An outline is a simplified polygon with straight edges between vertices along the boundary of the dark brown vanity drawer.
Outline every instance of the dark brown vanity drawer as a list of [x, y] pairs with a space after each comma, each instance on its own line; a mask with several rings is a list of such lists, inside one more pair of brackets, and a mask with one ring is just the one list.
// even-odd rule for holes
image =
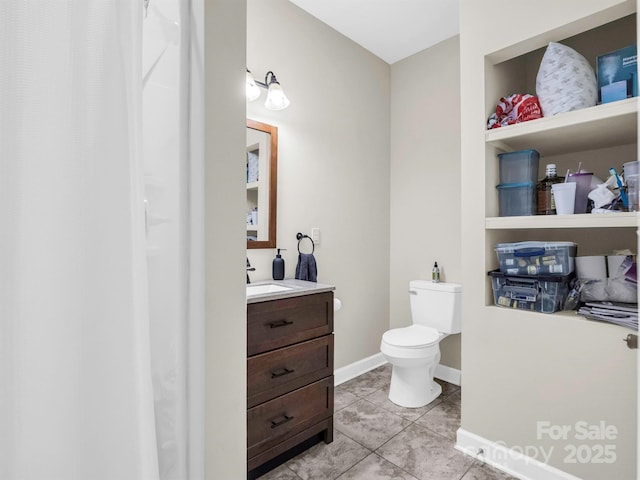
[[270, 301], [247, 304], [247, 349], [250, 356], [331, 333], [333, 329], [333, 292], [315, 294]]
[[247, 435], [248, 455], [249, 459], [281, 442], [288, 437], [304, 430], [323, 420], [332, 416], [333, 410], [333, 386], [334, 378], [331, 376], [247, 410]]
[[333, 374], [333, 334], [322, 337], [251, 357], [247, 361], [247, 383], [248, 407], [252, 407], [276, 397]]

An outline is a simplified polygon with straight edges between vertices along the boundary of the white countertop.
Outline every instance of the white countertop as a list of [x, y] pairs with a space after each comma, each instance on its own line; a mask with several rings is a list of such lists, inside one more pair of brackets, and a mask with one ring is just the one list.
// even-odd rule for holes
[[258, 281], [246, 285], [249, 287], [253, 285], [277, 285], [290, 288], [283, 291], [247, 295], [247, 304], [274, 300], [312, 294], [327, 292], [335, 290], [335, 286], [314, 282], [292, 279], [285, 279], [283, 280], [272, 280]]

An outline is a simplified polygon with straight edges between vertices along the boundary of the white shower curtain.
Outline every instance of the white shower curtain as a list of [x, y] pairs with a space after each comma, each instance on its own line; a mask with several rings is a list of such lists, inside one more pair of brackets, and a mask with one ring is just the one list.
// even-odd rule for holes
[[150, 365], [143, 194], [143, 177], [140, 164], [141, 46], [142, 1], [131, 0], [0, 0], [0, 478], [4, 480], [157, 480], [158, 470]]

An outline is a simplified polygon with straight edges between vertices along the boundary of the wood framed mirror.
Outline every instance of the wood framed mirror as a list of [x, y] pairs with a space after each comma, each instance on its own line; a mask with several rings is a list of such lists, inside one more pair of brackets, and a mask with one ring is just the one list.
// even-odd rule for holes
[[247, 176], [247, 249], [276, 248], [277, 189], [277, 158], [278, 132], [277, 127], [267, 124], [247, 119], [247, 147], [246, 154]]

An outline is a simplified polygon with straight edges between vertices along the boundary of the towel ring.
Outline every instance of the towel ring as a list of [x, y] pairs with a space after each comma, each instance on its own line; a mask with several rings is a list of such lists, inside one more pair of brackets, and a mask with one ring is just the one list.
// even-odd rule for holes
[[301, 233], [297, 233], [296, 237], [298, 240], [298, 252], [301, 253], [300, 248], [300, 244], [303, 239], [309, 239], [312, 245], [312, 250], [311, 254], [313, 254], [315, 250], [315, 244], [312, 239], [312, 238], [307, 235]]

